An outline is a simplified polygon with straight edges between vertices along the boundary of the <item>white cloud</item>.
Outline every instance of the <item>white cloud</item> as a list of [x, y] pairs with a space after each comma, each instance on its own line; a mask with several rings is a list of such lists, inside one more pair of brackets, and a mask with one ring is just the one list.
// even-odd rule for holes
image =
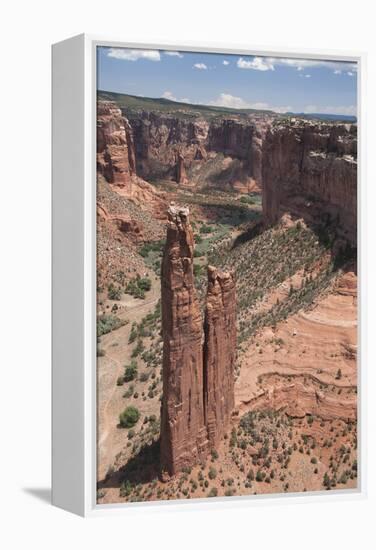
[[308, 68], [326, 68], [336, 70], [346, 70], [350, 69], [355, 72], [357, 68], [356, 63], [308, 59], [272, 58], [274, 57], [260, 57], [259, 56], [246, 58], [240, 57], [237, 62], [238, 68], [245, 69], [262, 70], [260, 71], [274, 70], [278, 66], [287, 66], [294, 68], [298, 71], [302, 71]]
[[347, 74], [349, 76], [354, 76], [354, 72], [348, 71]]
[[137, 49], [133, 50], [124, 48], [110, 48], [108, 52], [107, 56], [121, 60], [134, 61], [141, 59], [146, 59], [152, 61], [160, 61], [161, 58], [158, 50], [145, 50]]
[[237, 62], [237, 67], [241, 69], [249, 69], [262, 71], [275, 70], [273, 65], [269, 58], [255, 57], [251, 60], [246, 60], [240, 57]]
[[166, 55], [171, 56], [175, 56], [181, 58], [183, 58], [183, 56], [180, 52], [176, 51], [171, 51], [167, 50], [163, 52]]
[[202, 63], [197, 63], [193, 65], [193, 67], [198, 69], [201, 70], [206, 70], [208, 68], [206, 64]]
[[334, 69], [334, 74], [337, 75], [342, 73], [342, 71], [338, 69], [336, 69], [335, 71]]
[[234, 96], [230, 94], [225, 93], [221, 93], [217, 99], [209, 102], [208, 104], [212, 106], [220, 106], [230, 108], [241, 109], [245, 109], [270, 110], [281, 113], [292, 110], [291, 106], [280, 106], [278, 107], [272, 106], [265, 102], [248, 102], [240, 97]]
[[231, 94], [221, 93], [217, 99], [209, 102], [209, 105], [218, 106], [228, 107], [233, 108], [249, 108], [249, 104], [241, 98], [236, 96], [232, 96]]
[[191, 103], [189, 99], [190, 98], [179, 98], [175, 97], [171, 91], [165, 91], [162, 95], [163, 98], [173, 101], [185, 103]]
[[226, 60], [223, 60], [223, 65], [227, 66], [228, 64], [229, 66], [230, 62]]
[[306, 79], [307, 78], [311, 78], [311, 75], [309, 74], [305, 74]]
[[165, 91], [162, 95], [163, 98], [168, 99], [174, 101], [176, 101], [176, 97], [173, 95], [171, 91]]
[[315, 105], [307, 105], [304, 109], [304, 113], [316, 113], [327, 114], [346, 115], [357, 116], [357, 109], [355, 105], [343, 106], [328, 106], [322, 107]]

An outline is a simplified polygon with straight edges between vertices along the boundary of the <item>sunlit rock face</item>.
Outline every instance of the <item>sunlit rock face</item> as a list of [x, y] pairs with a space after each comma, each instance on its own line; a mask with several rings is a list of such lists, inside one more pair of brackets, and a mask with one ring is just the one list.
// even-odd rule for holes
[[297, 121], [292, 123], [276, 125], [268, 131], [263, 142], [263, 150], [262, 154], [264, 159], [262, 172], [263, 190], [263, 208], [264, 218], [267, 223], [275, 224], [285, 212], [305, 216], [308, 221], [324, 214], [330, 214], [342, 228], [350, 242], [356, 242], [357, 190], [357, 125], [345, 124], [311, 123]]

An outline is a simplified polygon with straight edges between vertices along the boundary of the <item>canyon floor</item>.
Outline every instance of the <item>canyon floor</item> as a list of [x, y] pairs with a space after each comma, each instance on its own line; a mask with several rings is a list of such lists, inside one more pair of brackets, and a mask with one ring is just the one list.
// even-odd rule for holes
[[[235, 408], [231, 427], [219, 447], [202, 463], [162, 482], [159, 476], [159, 437], [162, 345], [160, 319], [160, 261], [163, 242], [160, 221], [155, 220], [155, 239], [131, 242], [118, 241], [115, 246], [129, 252], [128, 270], [124, 274], [121, 256], [112, 255], [105, 270], [117, 275], [110, 281], [103, 278], [98, 294], [98, 503], [191, 498], [356, 488], [357, 482], [357, 372], [356, 366], [357, 300], [356, 266], [352, 255], [334, 257], [324, 238], [300, 219], [285, 218], [274, 228], [262, 227], [260, 192], [246, 196], [230, 193], [178, 187], [170, 182], [159, 182], [159, 189], [167, 199], [189, 206], [196, 239], [195, 270], [197, 291], [200, 298], [205, 295], [207, 263], [234, 268], [237, 276], [238, 350], [235, 390]], [[122, 428], [118, 417], [130, 405], [138, 410], [138, 419], [132, 427]], [[103, 248], [108, 251], [113, 245], [107, 240]], [[99, 248], [107, 237], [102, 234], [99, 239]]]

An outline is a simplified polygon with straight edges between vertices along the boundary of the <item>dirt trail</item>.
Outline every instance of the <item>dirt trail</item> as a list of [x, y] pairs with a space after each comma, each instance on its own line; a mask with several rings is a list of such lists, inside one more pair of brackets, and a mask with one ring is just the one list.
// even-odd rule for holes
[[[154, 274], [149, 273], [152, 283], [151, 289], [147, 294], [146, 300], [135, 299], [127, 295], [121, 300], [116, 302], [120, 307], [119, 318], [129, 322], [125, 325], [101, 337], [101, 348], [106, 354], [102, 357], [98, 357], [97, 364], [98, 428], [97, 438], [98, 442], [98, 479], [100, 480], [104, 478], [108, 470], [114, 463], [116, 455], [122, 450], [126, 443], [126, 433], [117, 427], [117, 421], [120, 413], [124, 408], [124, 386], [117, 386], [117, 378], [123, 374], [124, 366], [131, 361], [132, 346], [128, 345], [128, 341], [133, 321], [139, 323], [147, 314], [153, 312], [160, 297], [160, 281]], [[140, 409], [142, 412], [142, 402], [140, 402]], [[109, 305], [114, 303], [108, 301]]]

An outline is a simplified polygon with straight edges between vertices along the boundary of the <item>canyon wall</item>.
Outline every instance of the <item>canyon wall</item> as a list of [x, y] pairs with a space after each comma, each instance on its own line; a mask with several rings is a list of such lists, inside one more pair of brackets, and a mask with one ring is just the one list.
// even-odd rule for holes
[[122, 115], [121, 111], [113, 102], [98, 102], [97, 109], [97, 171], [104, 176], [107, 181], [121, 187], [131, 188], [133, 174], [135, 174], [136, 167], [136, 163], [132, 129], [127, 120]]
[[218, 272], [213, 268], [209, 268], [207, 302], [204, 328], [194, 285], [193, 268], [194, 239], [187, 209], [170, 205], [168, 212], [167, 236], [162, 263], [161, 286], [163, 349], [163, 393], [161, 411], [161, 432], [160, 451], [162, 472], [172, 475], [205, 459], [210, 449], [216, 446], [227, 430], [234, 405], [234, 369], [236, 350], [236, 306], [234, 274]]
[[309, 123], [301, 121], [275, 124], [266, 134], [263, 143], [263, 167], [262, 171], [263, 191], [263, 210], [265, 221], [270, 224], [276, 223], [286, 211], [304, 217], [309, 221], [322, 218], [323, 213], [329, 213], [338, 220], [338, 224], [343, 228], [348, 241], [356, 242], [357, 186], [357, 125], [347, 124]]
[[[124, 111], [132, 126], [137, 160], [137, 169], [139, 174], [146, 179], [172, 179], [180, 183], [187, 183], [189, 179], [200, 180], [200, 167], [213, 160], [218, 153], [236, 162], [236, 169], [233, 174], [229, 174], [228, 164], [223, 168], [225, 176], [228, 176], [228, 183], [238, 180], [249, 186], [252, 182], [260, 188], [262, 173], [262, 141], [270, 122], [267, 116], [260, 118], [248, 116], [238, 117], [231, 115], [225, 118], [220, 116], [209, 119], [190, 115], [174, 116], [167, 113], [142, 111], [137, 113]], [[176, 176], [181, 168], [186, 172], [191, 171], [191, 177], [183, 180]], [[178, 165], [176, 155], [177, 149], [184, 162]], [[216, 166], [214, 172], [220, 174], [221, 166]]]

